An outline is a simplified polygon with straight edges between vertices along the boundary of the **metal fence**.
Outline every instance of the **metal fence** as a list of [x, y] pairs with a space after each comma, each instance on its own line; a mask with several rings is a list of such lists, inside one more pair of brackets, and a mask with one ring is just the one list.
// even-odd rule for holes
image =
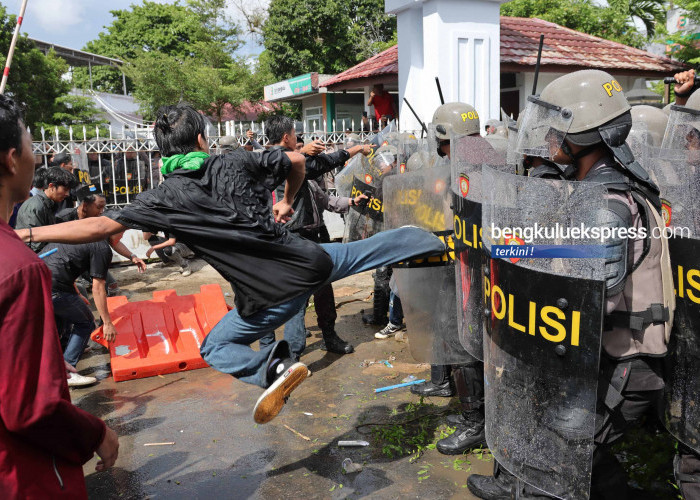
[[[88, 138], [87, 130], [83, 128], [77, 134], [74, 128], [69, 128], [69, 140], [60, 140], [58, 130], [50, 132], [41, 129], [42, 140], [33, 142], [33, 150], [37, 164], [48, 166], [55, 155], [65, 153], [71, 154], [76, 167], [75, 174], [81, 184], [93, 184], [99, 187], [106, 197], [108, 206], [122, 206], [130, 203], [131, 199], [139, 193], [156, 186], [162, 181], [159, 162], [161, 156], [150, 128], [112, 130], [110, 127], [107, 134], [97, 129], [94, 138]], [[265, 147], [270, 147], [270, 142], [265, 133], [264, 124], [236, 122], [227, 122], [216, 127], [210, 126], [207, 134], [211, 152], [219, 151], [219, 141], [223, 135], [234, 136], [241, 147], [251, 144], [245, 132], [253, 129], [258, 143]], [[305, 141], [319, 139], [325, 142], [330, 151], [342, 146], [346, 141], [347, 132], [342, 131], [324, 132], [319, 130], [311, 131], [304, 130], [301, 134]], [[362, 141], [370, 141], [377, 133], [361, 130], [353, 133], [359, 136]]]

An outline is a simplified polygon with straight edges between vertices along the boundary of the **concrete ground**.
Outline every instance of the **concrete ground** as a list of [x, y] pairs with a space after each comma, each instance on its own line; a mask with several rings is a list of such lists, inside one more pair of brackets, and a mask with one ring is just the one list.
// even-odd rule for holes
[[[120, 435], [120, 455], [115, 467], [103, 473], [94, 472], [96, 458], [84, 466], [90, 499], [128, 498], [207, 499], [280, 498], [374, 498], [385, 499], [408, 498], [471, 499], [465, 483], [470, 473], [490, 474], [493, 462], [488, 452], [455, 457], [441, 455], [431, 446], [445, 430], [444, 415], [451, 412], [456, 401], [441, 397], [421, 402], [405, 388], [374, 395], [374, 388], [396, 384], [412, 374], [420, 378], [429, 377], [429, 366], [413, 360], [408, 343], [372, 338], [376, 328], [362, 325], [360, 311], [371, 307], [372, 274], [366, 273], [335, 283], [338, 318], [336, 331], [357, 348], [354, 354], [340, 356], [319, 350], [321, 337], [312, 306], [307, 313], [307, 325], [313, 333], [302, 359], [314, 374], [294, 392], [282, 413], [268, 425], [255, 425], [251, 411], [262, 389], [241, 383], [210, 368], [117, 383], [110, 376], [108, 354], [97, 346], [77, 365], [80, 373], [96, 375], [101, 381], [93, 387], [71, 390], [74, 403], [104, 420]], [[151, 264], [146, 274], [138, 275], [133, 267], [114, 269], [115, 276], [132, 301], [148, 299], [153, 291], [173, 288], [181, 295], [197, 292], [201, 284], [220, 283], [230, 304], [234, 304], [230, 286], [209, 266], [198, 260], [192, 261], [194, 274], [183, 279], [175, 269]], [[361, 448], [339, 448], [338, 440], [367, 440], [370, 446]], [[363, 466], [361, 471], [343, 475], [341, 463], [347, 458]], [[393, 368], [371, 361], [389, 360]], [[175, 443], [159, 446], [144, 446], [149, 443]]]

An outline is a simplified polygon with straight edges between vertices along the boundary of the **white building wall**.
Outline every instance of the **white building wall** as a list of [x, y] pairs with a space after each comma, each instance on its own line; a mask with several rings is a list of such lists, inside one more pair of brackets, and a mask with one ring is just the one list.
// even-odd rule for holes
[[500, 25], [499, 10], [502, 0], [385, 0], [385, 12], [397, 14], [399, 57], [400, 128], [414, 130], [420, 127], [403, 100], [405, 96], [424, 122], [430, 122], [434, 111], [441, 104], [434, 78], [439, 76], [445, 102], [462, 101], [474, 105], [483, 122], [491, 118], [500, 118]]

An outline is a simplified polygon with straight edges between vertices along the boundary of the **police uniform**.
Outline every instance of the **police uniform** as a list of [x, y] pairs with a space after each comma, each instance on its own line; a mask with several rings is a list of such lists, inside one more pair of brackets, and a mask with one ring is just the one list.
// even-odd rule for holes
[[[595, 429], [591, 495], [603, 498], [623, 499], [627, 497], [626, 474], [607, 447], [622, 437], [628, 427], [645, 415], [661, 416], [664, 386], [662, 361], [667, 349], [675, 305], [667, 241], [648, 237], [634, 240], [622, 239], [611, 242], [618, 257], [606, 260], [606, 298]], [[646, 228], [649, 235], [654, 227], [663, 227], [658, 189], [637, 162], [625, 141], [632, 124], [629, 105], [618, 82], [607, 73], [595, 70], [584, 70], [560, 77], [545, 88], [539, 98], [532, 98], [533, 107], [567, 110], [570, 120], [565, 130], [539, 123], [547, 132], [551, 158], [557, 153], [550, 143], [559, 137], [561, 148], [556, 162], [574, 165], [577, 171], [560, 169], [561, 176], [579, 174], [579, 180], [600, 183], [605, 187], [610, 225], [620, 228]], [[469, 489], [480, 498], [509, 498], [514, 478], [497, 466], [493, 477], [473, 475], [468, 480]], [[598, 153], [599, 158], [582, 178], [578, 170], [584, 157]], [[520, 135], [534, 134], [535, 123], [525, 118], [519, 131]], [[524, 487], [521, 498], [547, 495], [535, 487]], [[532, 150], [539, 156], [543, 152]]]
[[[414, 394], [427, 397], [432, 396], [452, 396], [455, 392], [459, 399], [461, 413], [447, 416], [448, 424], [456, 427], [455, 433], [438, 441], [436, 447], [443, 454], [461, 454], [467, 450], [485, 445], [484, 422], [484, 387], [483, 362], [465, 353], [467, 361], [458, 365], [431, 365], [431, 381], [410, 388]], [[460, 136], [475, 136], [486, 144], [486, 140], [479, 137], [480, 127], [479, 116], [473, 106], [464, 103], [457, 102], [445, 104], [437, 108], [433, 116], [431, 128], [434, 132], [438, 155], [443, 156], [447, 155], [443, 148], [450, 143], [451, 133]]]

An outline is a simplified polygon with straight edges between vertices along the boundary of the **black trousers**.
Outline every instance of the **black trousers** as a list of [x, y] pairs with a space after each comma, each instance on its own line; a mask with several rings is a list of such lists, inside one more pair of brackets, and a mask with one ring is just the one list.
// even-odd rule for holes
[[[597, 407], [595, 442], [596, 446], [593, 457], [591, 499], [606, 499], [623, 500], [627, 498], [627, 476], [625, 470], [610, 450], [610, 446], [623, 437], [627, 430], [645, 417], [661, 419], [663, 415], [664, 402], [663, 365], [663, 360], [658, 358], [640, 358], [625, 362], [613, 361], [604, 358], [601, 362], [601, 375], [599, 379], [599, 399]], [[619, 394], [622, 398], [617, 405], [611, 405], [609, 394], [617, 391], [610, 386], [616, 386]]]
[[[333, 289], [331, 284], [327, 284], [314, 293], [314, 303], [317, 316], [317, 323], [319, 328], [323, 331], [328, 331], [334, 329], [337, 316], [335, 305], [335, 299]], [[318, 243], [330, 243], [330, 238], [326, 226], [322, 226], [313, 230], [299, 230], [300, 236]]]

